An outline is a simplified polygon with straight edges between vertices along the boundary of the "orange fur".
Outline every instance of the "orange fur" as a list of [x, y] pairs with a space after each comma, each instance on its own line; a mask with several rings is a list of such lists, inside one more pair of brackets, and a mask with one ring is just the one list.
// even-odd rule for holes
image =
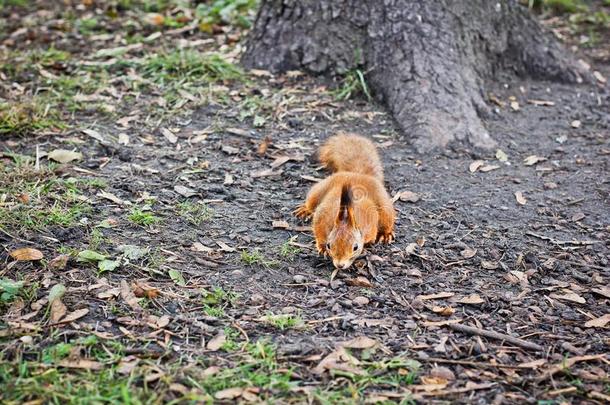
[[302, 218], [313, 216], [313, 230], [319, 252], [330, 255], [335, 266], [339, 268], [347, 268], [362, 251], [364, 246], [379, 241], [387, 243], [393, 242], [395, 213], [391, 199], [383, 185], [383, 171], [377, 149], [370, 140], [356, 135], [339, 134], [330, 138], [320, 149], [320, 161], [335, 173], [313, 186], [307, 196], [305, 203], [298, 207], [294, 214]]

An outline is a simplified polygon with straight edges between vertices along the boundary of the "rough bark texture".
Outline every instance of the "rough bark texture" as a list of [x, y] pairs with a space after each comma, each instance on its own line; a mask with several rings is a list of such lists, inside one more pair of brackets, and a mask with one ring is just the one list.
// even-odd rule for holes
[[538, 78], [574, 82], [581, 81], [578, 66], [549, 34], [545, 33], [524, 7], [510, 0], [263, 0], [247, 49], [242, 61], [247, 67], [267, 69], [275, 72], [293, 69], [304, 69], [317, 74], [340, 74], [357, 67], [369, 72], [366, 77], [377, 98], [387, 106], [403, 132], [411, 136], [415, 145], [421, 150], [447, 146], [452, 141], [464, 141], [476, 147], [490, 148], [495, 144], [479, 118], [488, 111], [484, 99], [483, 82], [512, 73]]

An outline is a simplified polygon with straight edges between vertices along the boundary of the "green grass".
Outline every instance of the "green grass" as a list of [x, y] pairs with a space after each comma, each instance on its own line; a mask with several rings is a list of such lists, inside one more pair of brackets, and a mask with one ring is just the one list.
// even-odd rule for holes
[[146, 59], [141, 69], [144, 76], [153, 80], [159, 84], [166, 85], [178, 80], [190, 81], [199, 80], [212, 83], [220, 81], [243, 80], [245, 75], [240, 68], [233, 64], [228, 62], [217, 54], [205, 54], [191, 50], [176, 50], [170, 52], [153, 55]]
[[359, 69], [352, 69], [346, 73], [342, 79], [340, 85], [332, 92], [337, 100], [347, 100], [359, 96], [364, 96], [369, 101], [371, 101], [372, 97], [365, 79], [365, 72]]
[[253, 250], [243, 250], [240, 254], [240, 260], [245, 264], [249, 266], [253, 266], [257, 265], [265, 267], [273, 267], [278, 264], [276, 261], [267, 259], [257, 248]]
[[154, 215], [154, 213], [148, 210], [143, 210], [145, 208], [135, 207], [131, 209], [131, 210], [128, 216], [129, 221], [135, 224], [142, 226], [150, 226], [161, 222], [161, 218]]
[[0, 103], [0, 138], [4, 135], [22, 136], [34, 134], [46, 130], [51, 130], [65, 128], [65, 124], [57, 117], [56, 112], [47, 105], [35, 99], [24, 103]]
[[200, 202], [185, 201], [178, 204], [177, 209], [180, 216], [181, 217], [191, 224], [195, 226], [199, 226], [203, 222], [207, 221], [213, 217], [214, 211], [205, 204]]
[[235, 305], [238, 299], [239, 295], [232, 291], [226, 291], [220, 287], [215, 287], [210, 290], [202, 290], [202, 302], [204, 306], [203, 310], [207, 315], [215, 317], [224, 317], [226, 308]]
[[268, 324], [282, 331], [288, 329], [299, 328], [304, 325], [303, 321], [300, 315], [296, 314], [277, 314], [269, 313], [262, 319]]
[[255, 11], [258, 5], [258, 0], [215, 0], [198, 4], [194, 14], [201, 20], [199, 29], [205, 32], [211, 33], [213, 29], [213, 25], [234, 25], [243, 28], [250, 28], [252, 23]]
[[281, 245], [279, 251], [281, 257], [290, 261], [293, 261], [297, 255], [301, 252], [301, 249], [290, 244], [294, 241], [295, 237], [293, 237], [288, 240]]

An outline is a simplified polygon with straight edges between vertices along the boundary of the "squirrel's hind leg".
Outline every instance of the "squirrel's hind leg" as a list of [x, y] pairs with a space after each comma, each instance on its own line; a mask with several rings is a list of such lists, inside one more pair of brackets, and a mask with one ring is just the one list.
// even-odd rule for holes
[[382, 243], [392, 243], [395, 238], [394, 228], [395, 220], [395, 211], [392, 203], [389, 201], [380, 207], [379, 213], [378, 230], [377, 240]]

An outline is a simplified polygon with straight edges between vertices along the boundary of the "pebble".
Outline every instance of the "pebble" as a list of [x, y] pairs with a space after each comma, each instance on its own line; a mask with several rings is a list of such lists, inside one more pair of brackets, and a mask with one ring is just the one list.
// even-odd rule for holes
[[254, 304], [261, 304], [265, 302], [265, 299], [263, 295], [258, 293], [254, 293], [250, 298], [250, 301]]
[[352, 304], [359, 306], [363, 306], [367, 305], [370, 301], [367, 297], [361, 296], [354, 298], [352, 302], [354, 303]]
[[306, 278], [305, 276], [298, 274], [294, 276], [293, 275], [293, 280], [295, 283], [300, 284], [305, 283], [307, 279]]
[[449, 368], [445, 367], [436, 367], [431, 370], [430, 375], [433, 377], [441, 378], [446, 380], [449, 381], [453, 381], [455, 380], [455, 376], [454, 374]]

